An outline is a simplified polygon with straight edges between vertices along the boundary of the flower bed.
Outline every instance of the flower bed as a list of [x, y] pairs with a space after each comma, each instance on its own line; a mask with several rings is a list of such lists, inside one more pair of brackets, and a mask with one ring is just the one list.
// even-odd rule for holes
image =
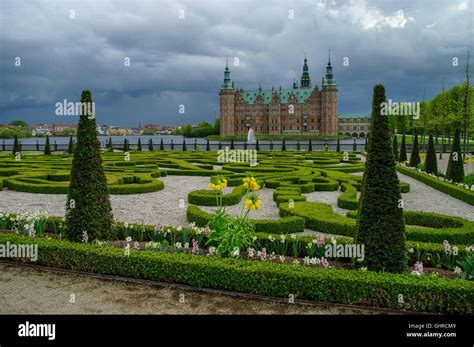
[[[323, 302], [362, 305], [432, 312], [473, 313], [474, 287], [471, 282], [423, 276], [400, 275], [349, 270], [312, 268], [290, 265], [234, 259], [150, 251], [131, 251], [129, 256], [124, 255], [124, 250], [96, 245], [72, 243], [66, 241], [47, 239], [34, 239], [38, 247], [38, 259], [37, 264], [52, 267], [151, 280], [248, 293], [274, 297], [287, 297], [292, 293], [296, 298]], [[32, 242], [31, 238], [14, 235], [0, 234], [0, 243], [28, 244]], [[401, 304], [400, 295], [404, 298]]]

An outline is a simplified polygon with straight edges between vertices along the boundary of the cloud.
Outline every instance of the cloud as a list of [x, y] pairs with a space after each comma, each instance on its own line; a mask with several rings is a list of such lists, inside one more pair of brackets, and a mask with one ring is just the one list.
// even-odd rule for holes
[[[140, 120], [149, 123], [166, 123], [212, 121], [219, 106], [219, 88], [222, 83], [226, 54], [230, 57], [231, 76], [236, 86], [248, 89], [256, 88], [260, 83], [264, 88], [279, 87], [287, 88], [301, 75], [304, 53], [307, 53], [312, 83], [320, 86], [327, 61], [327, 51], [331, 48], [334, 73], [339, 89], [339, 110], [343, 113], [367, 112], [370, 108], [372, 86], [377, 83], [384, 83], [393, 99], [411, 100], [425, 89], [428, 98], [438, 92], [441, 79], [446, 76], [446, 85], [462, 81], [462, 68], [452, 68], [452, 56], [458, 56], [462, 66], [467, 47], [472, 49], [472, 6], [465, 8], [462, 1], [441, 0], [431, 3], [428, 12], [425, 1], [415, 0], [401, 3], [395, 0], [319, 1], [279, 1], [263, 0], [255, 4], [247, 1], [135, 0], [95, 0], [32, 1], [0, 0], [0, 112], [1, 124], [17, 117], [36, 122], [61, 122], [54, 116], [54, 105], [59, 99], [78, 100], [82, 89], [91, 88], [97, 107], [98, 120], [102, 123], [134, 125]], [[177, 113], [179, 104], [186, 104], [185, 115]], [[14, 57], [21, 57], [22, 67], [14, 67]], [[76, 13], [75, 19], [68, 18], [72, 8]], [[342, 65], [344, 56], [349, 59], [349, 66]], [[128, 67], [123, 64], [127, 56], [132, 64]], [[185, 18], [179, 19], [180, 10], [184, 10]], [[238, 67], [233, 64], [234, 58], [238, 58]], [[289, 18], [290, 9], [295, 18]]]

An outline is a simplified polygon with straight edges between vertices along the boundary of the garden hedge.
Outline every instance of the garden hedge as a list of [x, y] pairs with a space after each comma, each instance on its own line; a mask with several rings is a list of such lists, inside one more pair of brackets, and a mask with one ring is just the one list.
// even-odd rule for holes
[[470, 191], [464, 188], [462, 188], [450, 183], [441, 181], [435, 178], [424, 173], [420, 173], [413, 169], [407, 168], [401, 165], [397, 165], [397, 170], [401, 173], [424, 183], [429, 186], [447, 194], [453, 197], [463, 201], [471, 205], [474, 205], [474, 191]]
[[[255, 294], [271, 297], [287, 298], [291, 293], [298, 299], [310, 300], [319, 302], [347, 304], [431, 312], [472, 314], [474, 310], [474, 284], [468, 281], [401, 274], [379, 273], [362, 271], [316, 268], [256, 261], [190, 255], [186, 254], [131, 250], [129, 256], [125, 256], [122, 249], [50, 239], [35, 239], [14, 235], [0, 234], [0, 243], [30, 244], [32, 241], [38, 245], [38, 259], [36, 264], [49, 267], [172, 283]], [[399, 304], [400, 295], [404, 296], [403, 304]]]

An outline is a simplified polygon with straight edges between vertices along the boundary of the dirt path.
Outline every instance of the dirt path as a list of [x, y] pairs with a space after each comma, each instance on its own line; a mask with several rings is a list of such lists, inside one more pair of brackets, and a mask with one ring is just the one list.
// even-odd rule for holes
[[[149, 284], [128, 282], [120, 280], [98, 278], [80, 274], [60, 273], [48, 270], [17, 266], [0, 262], [0, 314], [374, 314], [369, 310], [331, 306], [296, 304], [289, 304], [267, 300], [260, 300], [172, 287], [163, 287]], [[73, 294], [75, 298], [75, 303], [69, 302]]]

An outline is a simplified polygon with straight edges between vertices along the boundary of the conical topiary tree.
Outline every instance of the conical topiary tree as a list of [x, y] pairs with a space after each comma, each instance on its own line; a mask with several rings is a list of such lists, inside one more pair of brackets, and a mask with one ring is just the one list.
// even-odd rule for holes
[[128, 152], [129, 150], [129, 144], [127, 139], [125, 137], [124, 141], [123, 150], [124, 152]]
[[452, 146], [452, 150], [449, 158], [448, 165], [446, 173], [446, 179], [451, 180], [454, 182], [464, 182], [464, 172], [463, 159], [462, 155], [460, 137], [460, 133], [459, 129], [456, 129]]
[[409, 166], [412, 167], [417, 167], [417, 166], [421, 161], [419, 154], [418, 137], [416, 130], [415, 128], [414, 132], [414, 136], [415, 136], [413, 141], [412, 150], [410, 157]]
[[51, 154], [51, 150], [50, 145], [49, 135], [47, 135], [45, 144], [44, 153], [45, 155], [49, 155]]
[[270, 144], [270, 149], [272, 152], [273, 148], [273, 142], [271, 139]]
[[314, 151], [313, 150], [312, 144], [312, 140], [310, 138], [308, 148], [309, 153], [310, 152]]
[[368, 140], [367, 136], [365, 139], [364, 150], [367, 151]]
[[424, 171], [427, 173], [433, 174], [437, 174], [438, 170], [437, 165], [437, 161], [435, 148], [432, 134], [430, 131], [428, 145], [428, 149], [426, 155], [424, 167]]
[[393, 140], [392, 145], [393, 143], [393, 149], [394, 157], [395, 161], [398, 161], [399, 158], [398, 145], [397, 135], [395, 133], [393, 136]]
[[372, 105], [371, 128], [367, 160], [361, 190], [356, 228], [355, 243], [365, 245], [365, 259], [361, 262], [356, 262], [360, 266], [366, 266], [369, 270], [378, 271], [394, 272], [399, 273], [405, 271], [407, 263], [403, 211], [401, 204], [401, 196], [399, 182], [397, 175], [390, 136], [388, 117], [381, 114], [381, 104], [386, 101], [384, 85], [375, 85]]
[[300, 143], [298, 139], [297, 142], [297, 151], [300, 151], [301, 147], [300, 149]]
[[19, 136], [15, 135], [14, 142], [13, 146], [12, 153], [15, 157], [16, 153], [20, 153], [21, 151], [20, 145], [19, 144], [18, 137]]
[[182, 151], [187, 151], [186, 142], [185, 144], [185, 140], [183, 137]]
[[137, 145], [137, 151], [140, 151], [141, 153], [142, 149], [141, 138], [139, 137]]
[[337, 139], [336, 152], [341, 152], [340, 141], [340, 140], [338, 137]]
[[172, 138], [171, 142], [170, 147], [171, 145], [171, 150], [174, 150], [174, 142]]
[[163, 137], [162, 139], [161, 137], [160, 144], [160, 150], [163, 151], [164, 149]]
[[355, 138], [353, 141], [353, 152], [356, 152], [357, 150], [357, 146]]
[[206, 151], [210, 151], [210, 143], [209, 139], [207, 139], [206, 146]]
[[245, 141], [244, 144], [244, 150], [247, 150], [247, 141]]
[[398, 159], [400, 163], [405, 162], [407, 161], [407, 157], [406, 142], [406, 136], [404, 132], [403, 132], [401, 145], [400, 150], [399, 157]]
[[[112, 226], [113, 218], [106, 178], [103, 169], [95, 117], [90, 118], [84, 111], [80, 116], [77, 134], [77, 141], [70, 173], [70, 182], [68, 192], [66, 208], [66, 236], [70, 241], [81, 242], [90, 242], [96, 239], [110, 239], [112, 235]], [[83, 90], [80, 102], [89, 106], [92, 101], [90, 90]]]
[[108, 150], [109, 152], [113, 152], [114, 148], [113, 150], [113, 145], [111, 137], [109, 137], [108, 144]]
[[39, 149], [40, 147], [39, 146], [39, 142], [40, 141], [36, 140], [36, 151], [37, 151], [41, 150]]
[[73, 154], [74, 152], [74, 142], [72, 136], [70, 136], [68, 147], [67, 153], [68, 152], [69, 154]]
[[230, 149], [233, 150], [235, 149], [234, 143], [234, 139], [232, 137], [231, 140]]
[[256, 143], [256, 148], [254, 148], [258, 151], [260, 151], [259, 141], [257, 138]]
[[57, 143], [55, 139], [54, 144], [54, 151], [57, 151], [58, 149]]
[[286, 146], [285, 139], [283, 139], [282, 145], [282, 149], [280, 150], [285, 151], [286, 151]]
[[151, 137], [148, 142], [148, 151], [152, 152], [153, 150], [154, 152], [154, 147], [153, 142]]
[[195, 139], [194, 144], [194, 150], [197, 151], [198, 150], [197, 139]]

